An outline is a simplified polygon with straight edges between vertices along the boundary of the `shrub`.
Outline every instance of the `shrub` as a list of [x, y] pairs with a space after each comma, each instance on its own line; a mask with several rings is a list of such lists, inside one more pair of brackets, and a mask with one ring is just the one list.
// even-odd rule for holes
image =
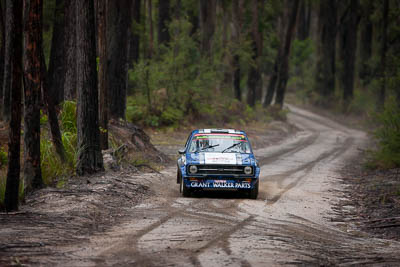
[[3, 147], [0, 147], [0, 168], [2, 168], [2, 167], [7, 165], [8, 161], [8, 157], [7, 153]]
[[378, 143], [378, 149], [372, 152], [372, 160], [367, 164], [371, 167], [382, 168], [392, 168], [400, 166], [400, 109], [395, 103], [391, 103], [386, 106], [384, 111], [376, 117], [379, 124], [378, 129], [374, 131], [374, 136]]

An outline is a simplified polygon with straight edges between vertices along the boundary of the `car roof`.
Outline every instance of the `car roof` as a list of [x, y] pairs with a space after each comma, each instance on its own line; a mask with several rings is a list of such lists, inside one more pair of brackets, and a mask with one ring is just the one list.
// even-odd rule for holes
[[214, 128], [210, 129], [197, 129], [191, 132], [194, 134], [199, 133], [219, 133], [236, 134], [242, 134], [246, 135], [246, 133], [244, 131], [232, 129], [223, 129]]

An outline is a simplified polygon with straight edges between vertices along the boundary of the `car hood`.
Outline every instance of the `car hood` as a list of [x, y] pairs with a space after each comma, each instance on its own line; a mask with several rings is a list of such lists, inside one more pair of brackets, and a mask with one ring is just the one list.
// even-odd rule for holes
[[237, 153], [223, 153], [203, 152], [197, 153], [188, 153], [186, 157], [187, 162], [191, 164], [214, 164], [235, 165], [255, 165], [255, 160], [253, 154]]

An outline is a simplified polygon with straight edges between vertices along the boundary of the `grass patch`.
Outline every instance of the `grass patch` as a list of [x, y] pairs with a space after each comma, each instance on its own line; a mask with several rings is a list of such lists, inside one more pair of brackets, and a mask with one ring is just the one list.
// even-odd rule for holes
[[[56, 178], [61, 179], [67, 176], [73, 175], [75, 171], [77, 150], [77, 138], [76, 115], [76, 103], [72, 101], [64, 101], [59, 117], [63, 144], [66, 152], [67, 162], [63, 163], [58, 156], [51, 140], [50, 134], [47, 130], [42, 131], [41, 146], [41, 165], [43, 182], [47, 185], [52, 184]], [[62, 183], [57, 183], [57, 186], [61, 186]]]

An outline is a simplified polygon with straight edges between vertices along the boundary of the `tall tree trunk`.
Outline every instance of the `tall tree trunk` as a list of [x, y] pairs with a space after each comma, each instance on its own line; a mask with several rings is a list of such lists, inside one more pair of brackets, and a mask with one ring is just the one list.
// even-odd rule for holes
[[[232, 20], [233, 24], [232, 31], [232, 41], [238, 44], [240, 43], [241, 35], [243, 12], [243, 0], [233, 0], [232, 5]], [[241, 81], [240, 57], [239, 55], [238, 46], [234, 52], [233, 50], [233, 60], [232, 65], [233, 63], [233, 84], [234, 96], [238, 101], [242, 100], [240, 83]]]
[[77, 51], [76, 28], [76, 16], [77, 12], [76, 7], [76, 0], [68, 0], [63, 3], [65, 3], [65, 18], [69, 18], [64, 20], [65, 26], [65, 43], [66, 47], [65, 52], [65, 57], [66, 63], [65, 68], [65, 79], [63, 89], [64, 87], [64, 99], [69, 100], [76, 100], [77, 80]]
[[204, 55], [211, 56], [211, 52], [212, 46], [211, 44], [213, 35], [214, 35], [215, 29], [216, 6], [216, 0], [199, 0], [199, 6], [200, 4], [199, 12], [200, 16], [199, 17], [200, 21], [201, 33], [201, 50]]
[[48, 72], [48, 81], [50, 88], [50, 94], [53, 100], [54, 104], [58, 105], [60, 103], [64, 100], [64, 92], [65, 70], [65, 33], [64, 10], [65, 0], [56, 0], [56, 5], [54, 13], [53, 33], [52, 38], [51, 49]]
[[107, 86], [109, 94], [109, 116], [116, 119], [125, 118], [126, 105], [127, 87], [128, 54], [129, 46], [129, 34], [131, 23], [131, 9], [132, 0], [126, 0], [114, 1], [108, 1], [107, 33], [107, 49], [108, 53], [107, 80]]
[[25, 187], [26, 191], [42, 187], [43, 183], [42, 180], [40, 154], [40, 115], [41, 93], [41, 84], [42, 80], [41, 73], [42, 31], [42, 0], [30, 0], [29, 8], [25, 28], [25, 60], [24, 69], [25, 71], [24, 94], [25, 107], [24, 114], [24, 173]]
[[234, 55], [233, 59], [234, 73], [233, 78], [234, 96], [238, 101], [241, 101], [242, 97], [241, 96], [241, 91], [240, 82], [241, 78], [240, 67], [240, 60], [239, 55]]
[[141, 19], [141, 0], [133, 0], [132, 6], [133, 26], [134, 24], [133, 30], [131, 27], [130, 35], [131, 37], [129, 38], [130, 42], [129, 47], [129, 68], [133, 68], [134, 64], [138, 62], [139, 60], [139, 54], [140, 40], [139, 27]]
[[164, 44], [168, 44], [169, 40], [170, 42], [170, 37], [168, 29], [168, 25], [170, 21], [170, 1], [168, 0], [161, 0], [163, 1], [159, 1], [158, 7], [159, 11], [158, 30], [158, 43], [159, 45]]
[[108, 105], [107, 70], [107, 40], [106, 36], [107, 14], [107, 10], [108, 0], [97, 0], [98, 2], [97, 18], [98, 22], [98, 44], [99, 58], [98, 83], [100, 99], [99, 105], [100, 123], [101, 130], [100, 131], [100, 141], [101, 149], [104, 150], [108, 149]]
[[335, 76], [336, 68], [335, 64], [336, 34], [337, 23], [336, 12], [337, 6], [335, 1], [320, 1], [319, 19], [318, 40], [317, 60], [315, 81], [314, 90], [319, 94], [320, 98], [316, 104], [323, 106], [325, 106], [331, 102], [331, 98], [334, 94], [335, 88]]
[[12, 10], [13, 4], [13, 0], [6, 0], [5, 9], [5, 51], [4, 63], [3, 94], [3, 102], [1, 106], [3, 118], [6, 122], [10, 120], [11, 113], [10, 108], [11, 110], [11, 103], [12, 73], [12, 69], [11, 56], [13, 47], [12, 46], [11, 41], [13, 33], [12, 28], [12, 24], [14, 19], [13, 16], [14, 15]]
[[149, 31], [149, 41], [147, 53], [147, 58], [150, 59], [152, 58], [154, 49], [154, 35], [152, 9], [152, 0], [147, 0], [147, 8], [148, 8], [147, 12], [147, 16]]
[[[300, 40], [304, 40], [308, 38], [310, 33], [311, 17], [311, 11], [312, 7], [311, 6], [311, 2], [308, 0], [301, 0], [299, 9], [297, 29], [297, 38]], [[323, 0], [319, 3], [324, 2]], [[328, 2], [332, 2], [334, 1], [330, 1]], [[324, 1], [327, 2], [329, 1]]]
[[22, 87], [22, 39], [23, 31], [22, 22], [23, 0], [9, 0], [7, 3], [7, 16], [7, 27], [10, 39], [9, 42], [11, 50], [10, 53], [10, 64], [12, 64], [12, 90], [11, 115], [9, 127], [8, 156], [8, 166], [6, 187], [5, 196], [5, 207], [7, 211], [18, 210], [18, 202], [20, 178], [20, 146], [21, 124], [21, 109]]
[[47, 79], [47, 73], [45, 59], [44, 54], [42, 48], [41, 55], [41, 67], [42, 89], [43, 99], [48, 117], [48, 120], [52, 137], [52, 141], [57, 153], [59, 157], [62, 162], [67, 162], [66, 153], [63, 144], [59, 125], [58, 120], [56, 109], [54, 104], [49, 93], [49, 87]]
[[340, 52], [340, 56], [343, 66], [342, 71], [340, 77], [341, 84], [343, 91], [344, 110], [345, 108], [346, 110], [348, 106], [353, 97], [354, 85], [355, 63], [356, 52], [357, 46], [357, 41], [358, 13], [358, 0], [350, 0], [349, 10], [347, 14], [341, 27]]
[[250, 68], [248, 78], [248, 88], [247, 101], [248, 105], [254, 107], [257, 99], [261, 101], [261, 79], [260, 62], [262, 54], [262, 39], [259, 27], [258, 15], [258, 11], [259, 7], [258, 4], [258, 0], [253, 0], [251, 4], [252, 8], [252, 27], [251, 25], [253, 55], [252, 57], [254, 61]]
[[265, 108], [271, 105], [275, 93], [276, 87], [276, 83], [278, 79], [279, 71], [279, 67], [280, 53], [278, 50], [278, 54], [276, 58], [275, 59], [273, 71], [269, 81], [269, 85], [268, 85], [266, 94], [265, 94], [263, 106]]
[[98, 96], [97, 77], [96, 54], [95, 23], [94, 4], [94, 0], [81, 0], [77, 2], [77, 60], [78, 75], [77, 78], [78, 89], [77, 114], [78, 148], [77, 174], [82, 175], [94, 173], [103, 170], [103, 161], [100, 147], [98, 109]]
[[360, 47], [359, 45], [360, 51], [359, 55], [360, 57], [359, 76], [363, 81], [364, 85], [368, 84], [371, 79], [372, 72], [369, 66], [369, 62], [372, 55], [373, 31], [373, 24], [371, 18], [371, 16], [374, 10], [373, 7], [373, 1], [364, 1], [363, 14], [363, 19], [361, 20], [360, 31]]
[[[5, 14], [3, 10], [0, 0], [0, 29], [1, 33], [0, 48], [0, 105], [3, 106], [3, 86], [4, 74], [5, 54]], [[0, 120], [2, 120], [2, 109], [0, 106]]]
[[387, 45], [387, 36], [388, 20], [389, 6], [389, 2], [388, 0], [384, 0], [383, 7], [383, 26], [382, 33], [381, 54], [381, 62], [380, 66], [381, 72], [381, 83], [378, 97], [377, 102], [377, 109], [381, 112], [384, 108], [385, 99], [386, 93], [386, 52], [388, 48]]
[[264, 99], [263, 106], [264, 108], [268, 107], [272, 103], [274, 96], [276, 92], [276, 86], [279, 76], [279, 71], [281, 64], [282, 53], [284, 41], [285, 40], [286, 28], [288, 24], [289, 10], [291, 8], [286, 8], [280, 15], [278, 19], [277, 27], [277, 31], [279, 42], [277, 49], [277, 53], [275, 58], [274, 65], [267, 89]]
[[282, 57], [282, 61], [279, 70], [278, 82], [276, 90], [276, 102], [282, 109], [283, 105], [286, 88], [286, 86], [289, 76], [289, 58], [292, 38], [295, 28], [299, 4], [299, 0], [294, 0], [292, 9], [290, 14], [288, 26], [286, 34]]

